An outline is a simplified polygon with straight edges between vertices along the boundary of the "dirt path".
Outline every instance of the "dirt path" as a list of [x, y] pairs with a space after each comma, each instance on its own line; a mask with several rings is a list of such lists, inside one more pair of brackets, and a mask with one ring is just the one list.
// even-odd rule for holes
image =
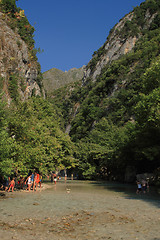
[[53, 186], [41, 192], [33, 193], [9, 193], [6, 200], [0, 199], [0, 240], [7, 240], [13, 239], [20, 240], [31, 240], [37, 238], [40, 240], [47, 240], [51, 239], [56, 240], [72, 240], [70, 239], [87, 240], [91, 239], [94, 240], [104, 239], [119, 240], [160, 240], [160, 200], [158, 197], [154, 198], [151, 196], [137, 196], [134, 192], [130, 193], [116, 189], [116, 191], [109, 187], [97, 184], [80, 182], [70, 182], [66, 184], [62, 182], [57, 184], [56, 188]]

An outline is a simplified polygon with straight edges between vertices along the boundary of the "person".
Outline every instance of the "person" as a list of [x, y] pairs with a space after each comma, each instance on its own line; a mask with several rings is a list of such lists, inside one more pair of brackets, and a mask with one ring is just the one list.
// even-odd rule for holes
[[141, 185], [140, 181], [137, 181], [137, 189], [136, 193], [138, 194], [141, 193], [142, 189], [142, 185]]
[[142, 190], [144, 194], [146, 193], [147, 189], [147, 183], [145, 179], [142, 179]]
[[10, 180], [10, 178], [8, 177], [4, 177], [3, 180], [3, 187], [5, 191], [7, 191], [9, 186]]
[[26, 185], [26, 181], [28, 186], [26, 190], [27, 191], [28, 189], [29, 193], [31, 188], [32, 183], [31, 176], [29, 176], [25, 182]]
[[31, 186], [33, 189], [34, 185], [34, 173], [32, 171], [31, 178]]
[[23, 189], [24, 185], [24, 178], [21, 174], [19, 181], [18, 179], [19, 188], [22, 189]]
[[73, 180], [73, 172], [71, 175], [71, 180]]
[[15, 184], [15, 179], [13, 178], [9, 184], [9, 188], [8, 191], [9, 193], [10, 189], [12, 189], [12, 193], [13, 192]]
[[56, 184], [57, 180], [57, 176], [54, 172], [53, 178], [54, 176], [54, 184]]
[[65, 183], [67, 180], [67, 173], [65, 173]]
[[[35, 184], [34, 185], [34, 189], [36, 186], [36, 190], [37, 192], [38, 185], [40, 181], [40, 177], [39, 173], [35, 173], [35, 176], [34, 180]], [[33, 191], [34, 191], [34, 190], [33, 189]]]

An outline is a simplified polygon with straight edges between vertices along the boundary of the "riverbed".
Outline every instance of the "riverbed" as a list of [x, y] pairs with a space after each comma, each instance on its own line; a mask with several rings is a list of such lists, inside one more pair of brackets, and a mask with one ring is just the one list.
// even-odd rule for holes
[[7, 193], [7, 198], [0, 198], [0, 240], [7, 240], [13, 239], [18, 240], [30, 240], [34, 239], [45, 240], [69, 240], [73, 239], [82, 240], [97, 240], [101, 239], [122, 240], [160, 240], [160, 196], [159, 192], [151, 189], [149, 193], [138, 195], [136, 193], [136, 186], [130, 185], [111, 183], [106, 183], [100, 182], [68, 180], [67, 182], [63, 181], [59, 181], [56, 185], [48, 183], [46, 190], [34, 192], [18, 191]]

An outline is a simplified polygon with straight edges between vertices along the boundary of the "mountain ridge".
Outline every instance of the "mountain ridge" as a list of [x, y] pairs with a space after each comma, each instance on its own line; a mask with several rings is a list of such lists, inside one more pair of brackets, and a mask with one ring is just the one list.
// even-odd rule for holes
[[48, 94], [52, 93], [55, 89], [61, 88], [61, 87], [70, 83], [73, 82], [81, 80], [83, 78], [85, 67], [85, 65], [80, 68], [71, 68], [71, 69], [67, 71], [63, 71], [56, 68], [53, 68], [43, 73], [43, 84], [45, 89]]

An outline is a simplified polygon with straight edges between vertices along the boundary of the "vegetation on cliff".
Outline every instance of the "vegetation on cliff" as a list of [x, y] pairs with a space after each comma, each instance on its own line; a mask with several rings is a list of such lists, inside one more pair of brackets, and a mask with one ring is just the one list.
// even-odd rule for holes
[[[134, 9], [134, 16], [130, 22], [126, 22], [125, 26], [119, 34], [123, 34], [127, 39], [128, 34], [135, 34], [130, 30], [135, 30], [132, 25], [136, 24], [138, 29], [139, 39], [131, 52], [108, 64], [102, 70], [95, 83], [90, 79], [86, 79], [86, 85], [78, 89], [74, 88], [69, 97], [62, 92], [64, 99], [63, 105], [61, 100], [60, 107], [63, 113], [66, 104], [70, 105], [72, 110], [78, 102], [80, 106], [73, 120], [71, 115], [72, 111], [68, 111], [66, 118], [66, 125], [69, 118], [71, 126], [70, 137], [75, 143], [79, 150], [76, 154], [76, 158], [79, 159], [79, 173], [85, 177], [92, 178], [100, 177], [110, 179], [124, 180], [126, 168], [129, 166], [133, 167], [137, 173], [159, 171], [160, 163], [160, 124], [159, 120], [160, 106], [160, 94], [159, 96], [160, 78], [160, 44], [160, 32], [159, 23], [160, 5], [160, 1], [147, 1]], [[96, 65], [91, 63], [99, 60], [101, 55], [105, 54], [103, 47], [95, 53], [93, 59], [88, 66], [92, 71]], [[149, 27], [145, 26], [145, 18], [147, 14], [152, 14], [152, 22]], [[58, 103], [58, 98], [55, 102]]]
[[33, 35], [35, 30], [33, 26], [31, 26], [27, 18], [24, 13], [24, 10], [21, 9], [16, 6], [16, 1], [18, 0], [1, 0], [0, 3], [0, 11], [4, 13], [5, 14], [4, 17], [6, 16], [8, 17], [7, 20], [8, 25], [14, 30], [17, 28], [18, 29], [18, 33], [21, 37], [27, 44], [30, 50], [31, 55], [31, 59], [33, 59], [37, 60], [36, 53], [36, 49], [34, 48], [34, 44], [35, 42], [33, 38], [35, 36]]
[[[30, 81], [29, 76], [27, 80], [22, 78], [29, 74], [32, 79], [32, 82], [35, 81], [40, 89], [36, 92], [41, 91], [42, 96], [42, 80], [41, 65], [37, 62], [37, 58], [36, 54], [41, 50], [35, 48], [34, 33], [35, 30], [33, 26], [31, 26], [27, 18], [24, 13], [24, 11], [16, 6], [16, 0], [0, 0], [0, 19], [2, 28], [1, 29], [0, 44], [0, 48], [2, 52], [0, 62], [1, 62], [0, 66], [1, 66], [0, 72], [4, 78], [4, 82], [7, 82], [5, 86], [10, 85], [8, 89], [8, 93], [12, 99], [13, 95], [14, 89], [13, 85], [17, 84], [17, 86], [22, 93], [22, 95], [27, 87], [27, 82], [25, 81]], [[18, 98], [15, 95], [13, 99]], [[32, 78], [32, 74], [34, 77]]]

